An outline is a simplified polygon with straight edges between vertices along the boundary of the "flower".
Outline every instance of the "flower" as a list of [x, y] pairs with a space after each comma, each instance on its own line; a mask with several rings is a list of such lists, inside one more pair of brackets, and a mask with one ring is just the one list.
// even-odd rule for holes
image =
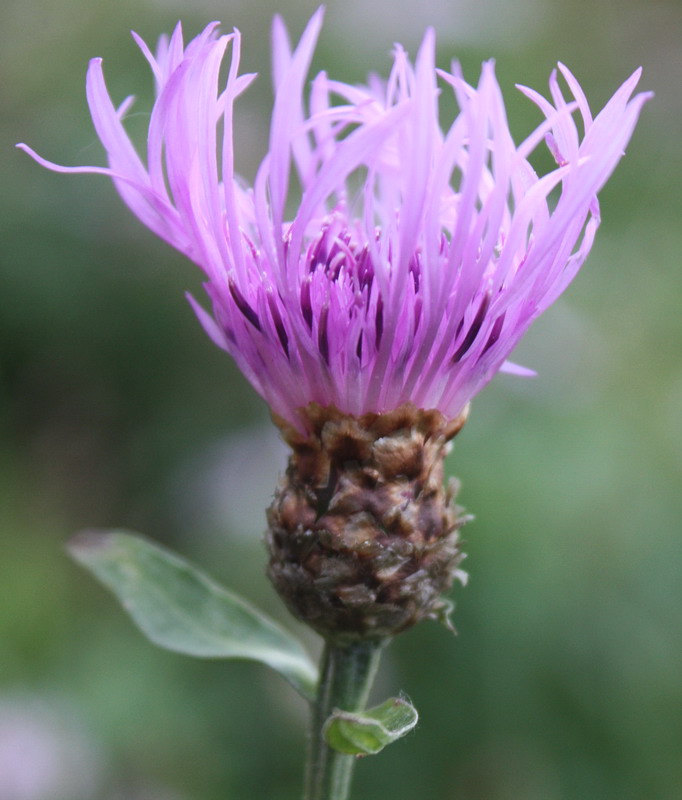
[[[567, 287], [590, 251], [599, 222], [597, 194], [619, 162], [648, 94], [632, 95], [641, 73], [637, 69], [594, 118], [575, 76], [562, 64], [558, 66], [572, 98], [565, 99], [555, 70], [550, 77], [551, 102], [529, 88], [519, 87], [546, 117], [518, 147], [512, 140], [493, 62], [484, 63], [477, 87], [467, 84], [456, 62], [449, 72], [434, 69], [435, 32], [427, 31], [413, 65], [399, 45], [386, 83], [373, 76], [366, 86], [354, 86], [317, 74], [306, 101], [306, 77], [322, 21], [322, 9], [313, 16], [294, 50], [279, 17], [274, 24], [275, 97], [268, 151], [250, 188], [236, 178], [233, 145], [233, 105], [255, 75], [239, 75], [240, 33], [220, 35], [214, 22], [185, 47], [181, 26], [152, 53], [140, 38], [134, 35], [155, 76], [157, 95], [149, 122], [146, 163], [138, 156], [122, 124], [132, 98], [115, 108], [105, 86], [100, 58], [90, 62], [86, 92], [94, 124], [108, 155], [109, 167], [59, 167], [20, 145], [43, 165], [60, 172], [98, 172], [110, 176], [126, 204], [145, 225], [195, 262], [204, 272], [213, 315], [189, 298], [210, 339], [227, 351], [276, 414], [299, 429], [306, 428], [299, 410], [313, 402], [352, 415], [391, 411], [406, 403], [456, 418], [475, 394], [501, 369], [524, 372], [505, 360], [530, 325]], [[446, 131], [439, 126], [439, 81], [455, 98], [459, 111]], [[558, 165], [545, 175], [537, 175], [528, 157], [545, 141]], [[294, 171], [302, 192], [292, 220], [285, 216], [292, 203]], [[220, 83], [221, 64], [229, 47], [232, 52], [225, 86]]]

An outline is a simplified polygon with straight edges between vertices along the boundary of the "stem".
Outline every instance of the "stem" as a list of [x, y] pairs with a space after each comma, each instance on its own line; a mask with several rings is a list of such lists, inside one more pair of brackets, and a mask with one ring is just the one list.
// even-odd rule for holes
[[378, 641], [360, 641], [350, 643], [326, 642], [321, 663], [321, 672], [317, 698], [312, 710], [312, 715], [304, 800], [348, 800], [356, 756], [342, 754], [328, 747], [322, 736], [322, 727], [335, 708], [350, 711], [360, 711], [364, 709], [378, 666], [382, 644]]

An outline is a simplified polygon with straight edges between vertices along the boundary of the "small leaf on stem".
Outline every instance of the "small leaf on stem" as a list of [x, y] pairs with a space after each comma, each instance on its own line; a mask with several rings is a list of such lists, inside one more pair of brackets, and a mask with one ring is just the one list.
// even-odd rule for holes
[[323, 733], [326, 742], [332, 749], [345, 754], [362, 756], [376, 754], [386, 746], [410, 732], [417, 724], [418, 714], [415, 708], [404, 698], [391, 698], [380, 705], [366, 711], [356, 713], [336, 709], [325, 723]]

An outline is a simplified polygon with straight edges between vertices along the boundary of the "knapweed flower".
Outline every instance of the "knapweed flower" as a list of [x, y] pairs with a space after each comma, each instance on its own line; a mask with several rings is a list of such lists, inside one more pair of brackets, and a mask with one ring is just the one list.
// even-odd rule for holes
[[[95, 127], [108, 155], [109, 167], [59, 167], [29, 152], [43, 165], [62, 172], [100, 172], [111, 176], [124, 201], [144, 224], [195, 262], [205, 272], [213, 316], [191, 301], [213, 342], [228, 351], [274, 412], [300, 429], [298, 410], [312, 402], [354, 415], [392, 410], [407, 402], [454, 418], [504, 364], [508, 355], [535, 318], [557, 298], [579, 270], [592, 245], [600, 216], [596, 197], [622, 155], [647, 94], [631, 98], [640, 71], [627, 80], [595, 118], [575, 77], [562, 65], [558, 66], [573, 97], [564, 98], [555, 72], [550, 77], [551, 102], [528, 88], [519, 87], [540, 109], [546, 119], [518, 147], [512, 139], [492, 61], [484, 64], [477, 87], [466, 84], [456, 63], [449, 72], [434, 69], [434, 31], [427, 32], [413, 65], [399, 46], [387, 82], [372, 76], [367, 86], [351, 86], [318, 73], [306, 98], [306, 77], [323, 17], [317, 12], [292, 53], [282, 22], [274, 24], [275, 99], [268, 150], [251, 188], [236, 176], [233, 148], [233, 105], [255, 76], [239, 74], [240, 34], [219, 35], [213, 23], [185, 47], [180, 24], [169, 41], [162, 38], [155, 57], [141, 39], [134, 37], [153, 70], [158, 95], [149, 120], [146, 162], [137, 154], [122, 124], [132, 98], [115, 107], [105, 87], [100, 58], [90, 62], [86, 92]], [[453, 92], [460, 111], [445, 131], [439, 124], [439, 91]], [[558, 165], [540, 177], [527, 159], [545, 141]], [[220, 85], [221, 63], [232, 47], [226, 85]], [[301, 192], [292, 187], [295, 172]]]
[[[179, 24], [170, 40], [162, 39], [155, 55], [135, 36], [153, 71], [158, 94], [149, 121], [145, 164], [123, 128], [130, 98], [116, 108], [106, 90], [99, 58], [90, 62], [86, 92], [95, 127], [108, 155], [109, 167], [60, 167], [30, 152], [41, 164], [61, 172], [99, 172], [110, 176], [125, 202], [143, 223], [203, 269], [213, 314], [191, 301], [210, 339], [229, 352], [274, 413], [294, 453], [269, 513], [270, 576], [291, 609], [328, 637], [385, 637], [443, 609], [440, 595], [458, 574], [460, 517], [442, 483], [445, 446], [463, 422], [469, 400], [506, 364], [508, 355], [531, 324], [568, 286], [590, 251], [599, 222], [598, 194], [623, 154], [647, 94], [633, 95], [640, 71], [629, 78], [595, 117], [573, 73], [558, 65], [570, 97], [564, 96], [556, 70], [549, 79], [551, 100], [520, 86], [545, 118], [518, 146], [512, 138], [492, 61], [484, 64], [477, 86], [466, 83], [457, 64], [448, 72], [435, 69], [434, 32], [428, 30], [413, 65], [402, 47], [396, 47], [388, 81], [372, 77], [366, 86], [353, 86], [318, 73], [306, 92], [306, 78], [323, 15], [317, 12], [293, 51], [281, 20], [274, 25], [275, 98], [268, 149], [251, 188], [237, 178], [233, 148], [233, 106], [255, 76], [239, 74], [240, 34], [219, 35], [213, 23], [185, 47]], [[544, 142], [557, 163], [555, 168], [539, 176], [528, 159]], [[459, 111], [450, 125], [440, 127], [439, 92], [452, 93]], [[221, 84], [221, 66], [228, 48], [232, 48], [226, 82]]]

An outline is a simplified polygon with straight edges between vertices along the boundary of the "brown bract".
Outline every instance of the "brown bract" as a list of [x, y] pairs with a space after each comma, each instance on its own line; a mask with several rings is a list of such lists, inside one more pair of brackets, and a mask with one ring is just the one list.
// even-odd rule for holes
[[269, 577], [293, 613], [328, 638], [386, 638], [409, 627], [423, 618], [444, 616], [449, 605], [441, 596], [451, 585], [462, 557], [458, 530], [466, 520], [454, 502], [457, 486], [454, 480], [444, 487], [443, 463], [452, 439], [465, 423], [467, 411], [454, 420], [447, 420], [440, 412], [404, 405], [390, 413], [353, 417], [331, 408], [312, 404], [300, 410], [309, 433], [303, 435], [281, 419], [275, 420], [293, 452], [268, 513]]

